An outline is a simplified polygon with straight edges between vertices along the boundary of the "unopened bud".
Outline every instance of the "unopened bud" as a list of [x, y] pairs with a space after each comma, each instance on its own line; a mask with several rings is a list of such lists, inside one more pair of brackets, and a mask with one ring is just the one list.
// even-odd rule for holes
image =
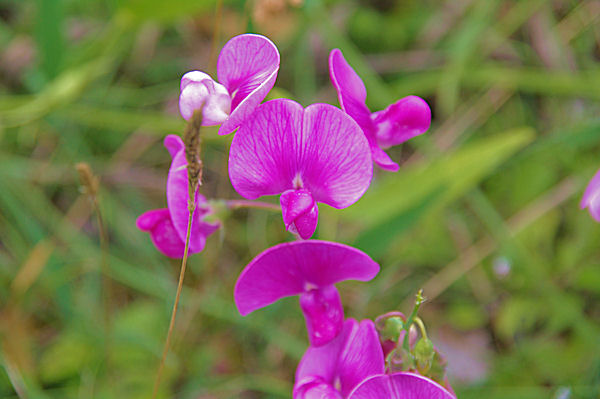
[[414, 351], [417, 368], [420, 373], [424, 375], [428, 373], [431, 368], [435, 354], [434, 347], [432, 341], [427, 338], [422, 338], [416, 343]]
[[381, 340], [383, 341], [390, 340], [394, 342], [398, 341], [400, 334], [404, 327], [404, 322], [401, 317], [394, 316], [396, 317], [390, 317], [385, 320], [383, 328], [381, 332]]
[[407, 351], [402, 348], [396, 348], [388, 355], [386, 359], [386, 363], [387, 371], [391, 373], [413, 370], [415, 369], [414, 360], [413, 356]]

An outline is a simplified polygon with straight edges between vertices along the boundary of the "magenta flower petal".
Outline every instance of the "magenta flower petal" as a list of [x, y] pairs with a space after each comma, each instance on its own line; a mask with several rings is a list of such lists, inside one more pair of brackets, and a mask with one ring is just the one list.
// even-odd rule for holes
[[231, 145], [229, 161], [229, 173], [232, 184], [239, 194], [252, 200], [264, 195], [274, 195], [289, 190], [305, 189], [315, 201], [322, 202], [339, 209], [349, 206], [359, 199], [369, 186], [372, 176], [372, 163], [367, 141], [355, 122], [337, 108], [324, 104], [314, 104], [304, 109], [296, 102], [284, 99], [279, 99], [266, 102], [257, 109], [253, 118], [249, 119], [237, 132]]
[[296, 382], [294, 392], [294, 399], [302, 399], [309, 396], [302, 396], [302, 392], [308, 392], [310, 387], [305, 384], [315, 385], [317, 381], [321, 384], [328, 384], [332, 387], [337, 387], [344, 398], [358, 385], [366, 378], [383, 373], [385, 368], [383, 353], [375, 327], [372, 321], [364, 320], [359, 323], [352, 319], [348, 319], [344, 324], [343, 332], [326, 345], [319, 347], [309, 347], [302, 359], [296, 372]]
[[423, 133], [430, 127], [431, 113], [429, 106], [419, 97], [411, 96], [404, 98], [389, 106], [384, 110], [372, 114], [366, 105], [366, 89], [362, 80], [348, 63], [339, 49], [333, 49], [329, 57], [329, 67], [331, 80], [337, 92], [341, 108], [358, 123], [369, 143], [372, 154], [373, 162], [382, 169], [390, 171], [396, 171], [400, 168], [382, 149], [390, 146], [399, 144], [415, 136]]
[[298, 387], [294, 389], [293, 398], [296, 399], [344, 399], [344, 397], [330, 384], [324, 381], [319, 377], [313, 377], [311, 376], [304, 380]]
[[[185, 242], [187, 231], [189, 214], [188, 205], [189, 192], [188, 186], [187, 163], [185, 156], [185, 151], [183, 142], [179, 136], [173, 135], [169, 135], [164, 139], [164, 144], [173, 158], [167, 180], [167, 203], [173, 225], [175, 230], [180, 237], [181, 241]], [[203, 250], [207, 236], [211, 234], [219, 227], [219, 223], [209, 223], [202, 220], [210, 211], [205, 197], [196, 191], [195, 199], [196, 203], [191, 231], [189, 253], [191, 254], [199, 252]]]
[[378, 375], [370, 378], [361, 383], [348, 397], [350, 399], [379, 399], [383, 398], [390, 399], [457, 399], [449, 392], [439, 384], [427, 378], [413, 373], [403, 372], [387, 375]]
[[422, 99], [416, 96], [409, 96], [399, 100], [395, 103], [390, 105], [384, 110], [373, 113], [372, 118], [378, 128], [377, 133], [377, 142], [381, 148], [386, 148], [400, 144], [416, 136], [424, 133], [429, 129], [431, 122], [431, 111], [427, 103]]
[[231, 98], [226, 88], [222, 85], [216, 82], [208, 75], [199, 71], [192, 71], [187, 73], [182, 77], [179, 102], [180, 113], [184, 119], [188, 120], [192, 117], [194, 110], [201, 108], [203, 116], [202, 125], [207, 126], [219, 125], [229, 117], [231, 106]]
[[581, 201], [580, 204], [581, 209], [589, 208], [588, 209], [591, 215], [596, 221], [600, 222], [600, 170], [599, 169], [587, 186]]
[[301, 294], [301, 305], [306, 318], [312, 344], [319, 345], [324, 344], [339, 332], [343, 319], [343, 312], [337, 291], [332, 285], [340, 281], [349, 280], [369, 281], [379, 272], [379, 265], [361, 251], [345, 245], [326, 241], [308, 240], [280, 244], [268, 249], [256, 257], [248, 264], [239, 277], [234, 290], [234, 299], [240, 314], [245, 315], [270, 304], [283, 297]]
[[313, 289], [300, 294], [300, 306], [305, 317], [309, 340], [313, 346], [317, 347], [326, 344], [336, 337], [342, 329], [344, 320], [344, 312], [339, 293], [335, 286], [332, 285]]
[[232, 38], [223, 48], [218, 59], [217, 68], [218, 79], [228, 90], [232, 99], [232, 112], [228, 119], [221, 126], [218, 134], [226, 134], [230, 133], [240, 126], [243, 121], [251, 115], [254, 110], [261, 102], [272, 88], [276, 79], [280, 63], [280, 57], [277, 48], [270, 40], [263, 36], [254, 34], [244, 34]]
[[288, 190], [283, 193], [280, 198], [283, 220], [287, 230], [293, 233], [298, 234], [301, 238], [306, 239], [310, 238], [316, 229], [318, 218], [318, 209], [317, 204], [307, 190], [301, 189], [297, 190]]
[[182, 258], [184, 251], [184, 243], [179, 237], [175, 229], [171, 220], [169, 211], [165, 208], [148, 211], [138, 217], [135, 223], [139, 229], [150, 233], [151, 240], [159, 251], [165, 255], [172, 258]]

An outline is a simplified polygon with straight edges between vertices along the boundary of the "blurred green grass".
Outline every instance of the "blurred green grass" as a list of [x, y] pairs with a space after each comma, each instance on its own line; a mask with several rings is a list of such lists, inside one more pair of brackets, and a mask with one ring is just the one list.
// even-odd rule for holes
[[[408, 311], [412, 295], [422, 286], [430, 299], [421, 314], [450, 364], [450, 379], [460, 398], [600, 398], [600, 226], [577, 207], [585, 184], [600, 165], [600, 67], [600, 7], [597, 1], [541, 0], [378, 1], [265, 0], [243, 1], [75, 0], [0, 0], [0, 398], [148, 398], [167, 326], [179, 264], [161, 256], [135, 225], [135, 218], [145, 210], [165, 206], [164, 187], [169, 158], [160, 141], [166, 134], [182, 132], [183, 123], [177, 112], [178, 80], [190, 68], [214, 72], [215, 55], [229, 37], [248, 31], [269, 35], [282, 52], [282, 65], [272, 97], [288, 96], [306, 105], [318, 101], [338, 104], [326, 70], [328, 50], [338, 46], [365, 81], [371, 109], [381, 109], [405, 94], [421, 95], [433, 106], [433, 127], [428, 133], [390, 152], [403, 166], [397, 174], [377, 172], [371, 189], [357, 204], [342, 212], [323, 206], [317, 237], [357, 245], [381, 262], [382, 272], [372, 283], [346, 283], [340, 288], [348, 317], [372, 317], [391, 310]], [[211, 237], [204, 253], [191, 257], [178, 323], [161, 394], [164, 398], [290, 398], [295, 366], [307, 345], [302, 318], [294, 299], [287, 299], [245, 318], [238, 315], [232, 301], [233, 284], [245, 263], [268, 246], [291, 238], [281, 228], [280, 216], [257, 209], [224, 213], [223, 230]], [[101, 179], [99, 201], [110, 239], [107, 276], [111, 285], [109, 335], [104, 332], [100, 240], [91, 205], [80, 189], [74, 164], [87, 161]], [[215, 129], [205, 129], [203, 194], [212, 199], [238, 198], [227, 178], [228, 137], [217, 137]]]

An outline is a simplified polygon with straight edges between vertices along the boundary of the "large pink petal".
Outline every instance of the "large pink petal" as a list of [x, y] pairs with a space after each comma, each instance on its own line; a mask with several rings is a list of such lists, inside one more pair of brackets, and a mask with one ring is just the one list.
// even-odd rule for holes
[[184, 251], [184, 243], [179, 237], [173, 225], [170, 217], [169, 210], [165, 208], [148, 211], [138, 217], [136, 221], [137, 227], [141, 230], [150, 233], [151, 240], [159, 251], [165, 255], [172, 258], [182, 258]]
[[427, 378], [417, 374], [405, 372], [401, 372], [390, 375], [380, 375], [369, 378], [359, 385], [350, 395], [347, 399], [380, 399], [384, 398], [389, 399], [456, 399], [454, 396], [439, 384]]
[[338, 384], [343, 397], [347, 396], [359, 383], [369, 377], [383, 373], [385, 367], [383, 354], [377, 333], [373, 322], [369, 320], [362, 320], [359, 325], [354, 319], [347, 319], [341, 334], [324, 346], [318, 347], [309, 347], [298, 367], [296, 374], [296, 387], [300, 387], [303, 381], [307, 381], [310, 376], [319, 376], [325, 381], [332, 385]]
[[270, 40], [263, 36], [254, 34], [244, 34], [232, 38], [223, 48], [219, 56], [217, 67], [218, 81], [227, 88], [232, 98], [231, 108], [232, 112], [229, 117], [220, 128], [219, 134], [226, 134], [230, 133], [240, 126], [242, 122], [250, 116], [254, 110], [266, 96], [273, 86], [278, 72], [280, 61], [279, 53], [276, 47]]
[[306, 188], [316, 201], [323, 202], [337, 208], [347, 207], [359, 199], [369, 186], [372, 175], [372, 161], [367, 141], [356, 123], [337, 108], [327, 104], [314, 104], [303, 110], [301, 106], [294, 101], [283, 99], [269, 101], [258, 108], [254, 116], [240, 128], [233, 140], [230, 151], [229, 170], [231, 182], [238, 193], [246, 198], [253, 199], [263, 195], [273, 195], [291, 189]]
[[346, 347], [339, 361], [338, 369], [342, 393], [345, 398], [360, 383], [368, 377], [378, 374], [383, 373], [385, 369], [385, 365], [382, 348], [374, 324], [371, 320], [362, 320], [358, 328], [350, 338]]
[[342, 331], [337, 337], [324, 346], [316, 347], [310, 346], [303, 356], [296, 371], [296, 387], [299, 387], [309, 376], [317, 376], [332, 385], [338, 374], [338, 362], [348, 342], [349, 337], [353, 335], [354, 331], [358, 329], [358, 322], [353, 319], [347, 319], [344, 323]]
[[256, 257], [248, 264], [239, 277], [234, 290], [234, 298], [239, 311], [242, 315], [246, 315], [257, 309], [264, 307], [285, 296], [296, 295], [314, 288], [327, 286], [343, 280], [354, 280], [367, 281], [373, 278], [379, 271], [379, 265], [363, 252], [349, 246], [332, 242], [313, 240], [308, 240], [280, 244], [268, 249]]
[[[168, 135], [163, 142], [169, 151], [173, 158], [167, 180], [167, 203], [173, 225], [181, 240], [185, 243], [189, 219], [188, 200], [189, 196], [187, 166], [183, 141], [179, 136], [173, 135]], [[193, 217], [189, 251], [191, 254], [199, 252], [203, 250], [207, 236], [211, 234], [219, 227], [219, 223], [208, 223], [203, 220], [204, 216], [210, 212], [204, 196], [197, 192], [195, 196], [196, 206]]]
[[302, 138], [304, 142], [302, 151], [298, 156], [297, 164], [301, 166], [299, 174], [305, 186], [312, 194], [316, 201], [323, 202], [336, 208], [344, 208], [356, 202], [368, 188], [373, 174], [372, 160], [367, 141], [356, 123], [337, 108], [327, 104], [313, 104], [306, 108], [304, 115]]

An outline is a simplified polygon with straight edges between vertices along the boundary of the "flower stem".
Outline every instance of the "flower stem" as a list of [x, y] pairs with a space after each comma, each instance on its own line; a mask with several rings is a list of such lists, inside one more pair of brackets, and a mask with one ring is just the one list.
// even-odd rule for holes
[[251, 208], [269, 210], [277, 212], [281, 211], [281, 209], [278, 205], [270, 203], [258, 201], [240, 200], [225, 200], [225, 205], [226, 203], [227, 208], [233, 210], [243, 208]]
[[166, 358], [169, 350], [171, 338], [173, 333], [178, 306], [183, 285], [187, 262], [193, 217], [195, 207], [195, 203], [194, 206], [190, 206], [190, 210], [184, 251], [176, 294], [171, 316], [170, 322], [160, 364], [157, 373], [154, 386], [152, 398], [155, 399], [157, 395]]
[[406, 334], [403, 341], [403, 348], [408, 352], [410, 352], [409, 343], [410, 328], [417, 315], [419, 309], [422, 303], [425, 302], [425, 297], [423, 297], [423, 290], [421, 289], [417, 292], [415, 304], [413, 309], [410, 315], [406, 321], [404, 325], [405, 331], [406, 329]]

